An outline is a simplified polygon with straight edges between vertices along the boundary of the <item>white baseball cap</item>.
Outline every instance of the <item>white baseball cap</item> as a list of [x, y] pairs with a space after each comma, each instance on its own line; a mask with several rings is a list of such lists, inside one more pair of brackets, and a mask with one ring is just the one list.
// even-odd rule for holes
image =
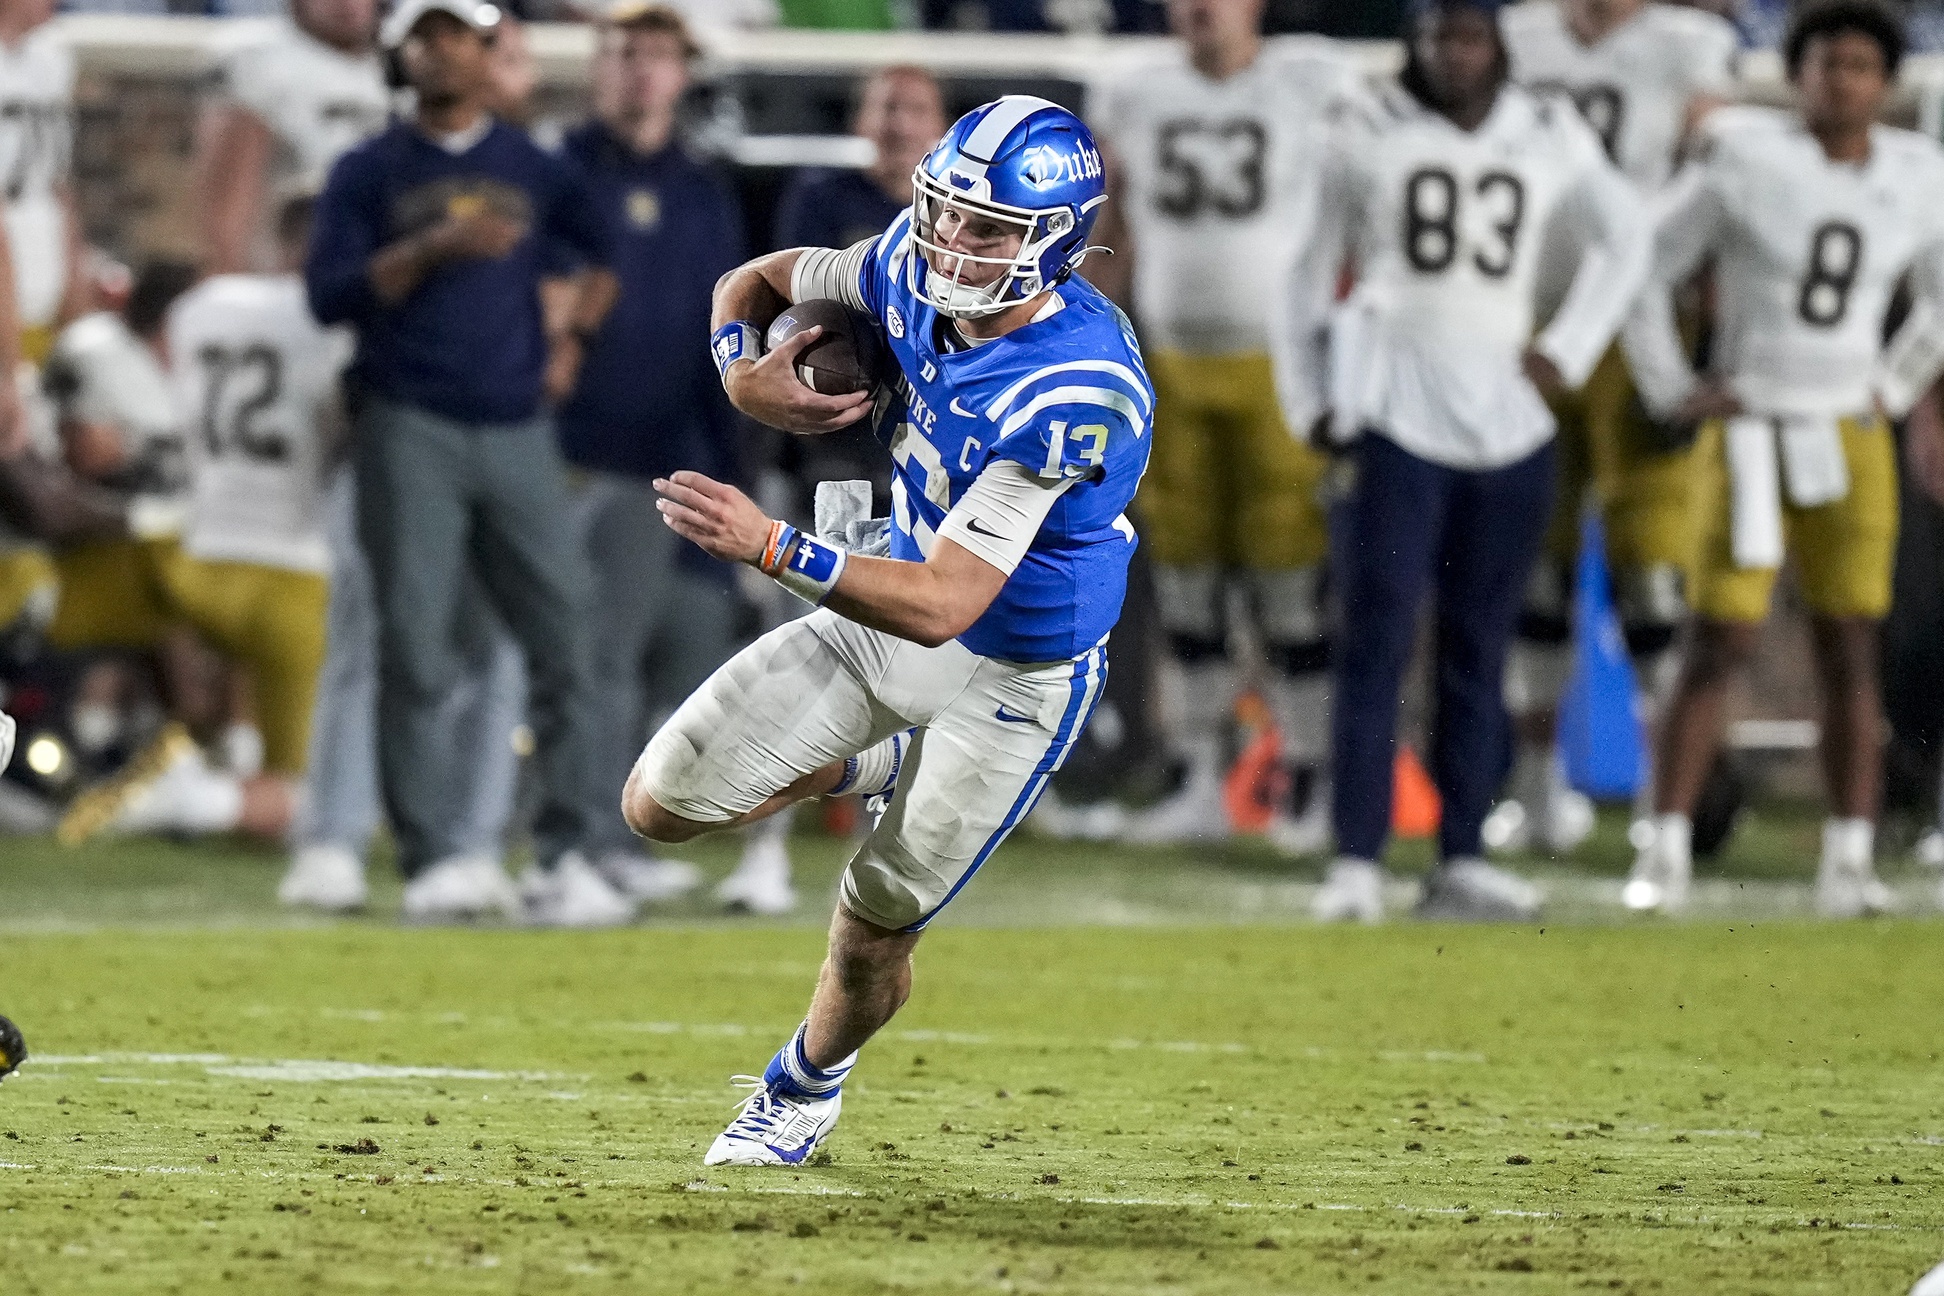
[[485, 0], [404, 0], [385, 17], [380, 29], [380, 45], [387, 50], [398, 49], [424, 17], [435, 12], [448, 14], [480, 33], [489, 33], [497, 28], [503, 17], [500, 7]]

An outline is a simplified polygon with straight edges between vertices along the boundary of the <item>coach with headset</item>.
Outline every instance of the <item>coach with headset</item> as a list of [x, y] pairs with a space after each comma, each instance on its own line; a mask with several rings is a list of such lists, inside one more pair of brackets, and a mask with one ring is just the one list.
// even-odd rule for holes
[[[320, 199], [305, 279], [319, 320], [355, 326], [356, 450], [360, 540], [371, 563], [380, 617], [379, 753], [384, 797], [407, 878], [406, 916], [446, 922], [521, 907], [530, 921], [585, 927], [627, 920], [633, 908], [583, 857], [591, 687], [585, 611], [590, 587], [545, 404], [572, 386], [583, 344], [612, 306], [611, 233], [577, 165], [543, 151], [520, 130], [489, 116], [491, 45], [502, 15], [481, 0], [408, 0], [385, 21], [380, 42], [416, 96], [416, 111], [342, 157]], [[534, 830], [540, 863], [517, 898], [497, 861], [464, 856], [454, 832], [452, 769], [464, 758], [439, 722], [440, 704], [457, 675], [450, 629], [470, 569], [526, 654], [541, 803]], [[555, 245], [571, 249], [585, 266], [566, 330], [547, 335], [538, 287]]]

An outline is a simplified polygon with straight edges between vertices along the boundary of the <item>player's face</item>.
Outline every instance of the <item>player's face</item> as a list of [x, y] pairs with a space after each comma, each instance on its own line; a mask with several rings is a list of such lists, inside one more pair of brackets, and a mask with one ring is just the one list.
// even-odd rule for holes
[[46, 22], [53, 16], [57, 6], [57, 0], [0, 0], [0, 13], [6, 14], [10, 24], [22, 29], [30, 29]]
[[1168, 0], [1169, 30], [1194, 47], [1230, 48], [1254, 39], [1259, 33], [1265, 0]]
[[927, 250], [925, 254], [932, 271], [970, 288], [985, 288], [1000, 280], [1023, 245], [1025, 231], [1021, 225], [977, 211], [946, 205], [935, 222], [932, 240], [939, 250]]
[[878, 169], [885, 175], [907, 177], [947, 129], [942, 98], [937, 82], [928, 77], [909, 72], [879, 75], [867, 87], [858, 112], [856, 134], [872, 141], [878, 151]]
[[376, 14], [376, 0], [299, 0], [293, 7], [293, 16], [297, 24], [307, 32], [326, 44], [344, 50], [361, 50], [369, 45], [375, 32]]
[[1489, 94], [1496, 85], [1501, 71], [1501, 53], [1496, 26], [1491, 15], [1471, 7], [1432, 10], [1421, 22], [1416, 35], [1416, 54], [1433, 92], [1444, 106], [1475, 102]]
[[1805, 48], [1796, 79], [1805, 117], [1812, 126], [1852, 130], [1864, 129], [1878, 118], [1892, 86], [1883, 52], [1875, 40], [1859, 32], [1841, 31], [1812, 38]]
[[680, 39], [671, 33], [652, 31], [623, 31], [610, 49], [607, 70], [614, 112], [623, 121], [630, 122], [663, 117], [673, 112], [690, 85], [690, 72], [686, 51]]
[[485, 103], [490, 97], [492, 87], [491, 48], [486, 38], [451, 14], [434, 10], [418, 22], [399, 50], [408, 80], [427, 107], [473, 100]]
[[500, 117], [516, 121], [524, 121], [539, 80], [538, 68], [523, 25], [510, 17], [503, 17], [497, 28], [488, 58], [489, 110]]

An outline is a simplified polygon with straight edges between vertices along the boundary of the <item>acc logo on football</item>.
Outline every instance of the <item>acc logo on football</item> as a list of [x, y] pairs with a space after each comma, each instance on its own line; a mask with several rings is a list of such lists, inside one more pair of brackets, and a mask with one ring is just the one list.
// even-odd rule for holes
[[900, 311], [894, 306], [888, 306], [886, 311], [887, 323], [889, 331], [893, 337], [901, 338], [905, 336], [906, 329], [904, 320]]

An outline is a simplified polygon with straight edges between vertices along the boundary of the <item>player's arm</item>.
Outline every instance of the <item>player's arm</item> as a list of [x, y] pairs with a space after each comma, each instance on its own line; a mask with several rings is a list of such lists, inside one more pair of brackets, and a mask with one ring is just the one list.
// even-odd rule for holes
[[195, 196], [204, 243], [205, 268], [213, 274], [249, 270], [251, 246], [262, 208], [268, 171], [275, 147], [271, 130], [256, 113], [238, 103], [228, 102], [211, 105], [199, 120], [193, 169]]
[[796, 593], [861, 624], [927, 646], [938, 646], [965, 632], [986, 611], [1025, 554], [1058, 499], [1078, 478], [1038, 474], [1013, 460], [994, 459], [945, 518], [927, 560], [921, 563], [848, 554], [769, 518], [739, 490], [688, 471], [654, 483], [664, 498], [657, 505], [669, 526], [717, 558], [754, 565]]
[[1589, 152], [1588, 163], [1564, 200], [1560, 217], [1576, 222], [1588, 236], [1569, 290], [1552, 321], [1535, 339], [1526, 365], [1528, 373], [1549, 396], [1558, 388], [1577, 389], [1585, 383], [1620, 328], [1647, 278], [1653, 247], [1641, 203], [1633, 188], [1604, 157]]
[[1312, 190], [1317, 196], [1313, 225], [1289, 265], [1270, 307], [1270, 345], [1277, 396], [1286, 426], [1294, 436], [1321, 443], [1330, 439], [1329, 345], [1328, 322], [1336, 304], [1338, 284], [1350, 252], [1353, 217], [1360, 188], [1347, 152], [1332, 146], [1319, 165]]
[[760, 422], [792, 433], [817, 434], [844, 428], [864, 417], [873, 402], [870, 392], [828, 397], [811, 391], [797, 377], [795, 359], [822, 334], [819, 328], [804, 329], [767, 355], [761, 352], [761, 338], [775, 318], [796, 301], [830, 297], [864, 309], [857, 274], [875, 239], [844, 250], [800, 248], [782, 250], [751, 260], [717, 280], [712, 303], [712, 345], [726, 392], [737, 409]]
[[1908, 414], [1944, 369], [1944, 240], [1926, 246], [1912, 263], [1906, 276], [1913, 303], [1909, 312], [1881, 354], [1872, 385], [1883, 411], [1898, 419]]
[[1674, 297], [1676, 289], [1692, 277], [1720, 242], [1726, 223], [1726, 210], [1710, 165], [1690, 166], [1652, 205], [1652, 250], [1646, 282], [1622, 330], [1623, 346], [1645, 407], [1657, 419], [1683, 426], [1738, 412], [1733, 396], [1721, 385], [1704, 381], [1694, 372], [1677, 326]]

